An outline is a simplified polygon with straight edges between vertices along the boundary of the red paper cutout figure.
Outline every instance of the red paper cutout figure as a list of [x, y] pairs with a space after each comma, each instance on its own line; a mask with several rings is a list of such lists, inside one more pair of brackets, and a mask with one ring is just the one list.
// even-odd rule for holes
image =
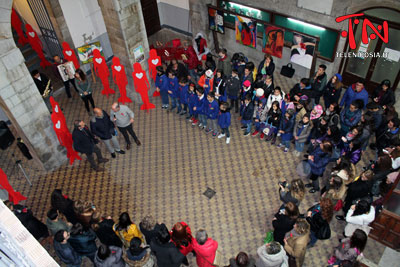
[[108, 77], [109, 77], [109, 70], [105, 60], [98, 49], [94, 49], [93, 52], [93, 58], [94, 70], [97, 76], [100, 78], [103, 85], [103, 89], [101, 92], [101, 94], [109, 96], [109, 94], [114, 94], [115, 92], [114, 90], [110, 88]]
[[[148, 65], [149, 67], [149, 73], [152, 79], [155, 81], [157, 73], [156, 67], [159, 66], [161, 66], [161, 58], [157, 55], [157, 51], [155, 49], [151, 49], [149, 53]], [[153, 98], [154, 97], [160, 96], [160, 91], [159, 93], [156, 89], [153, 94]]]
[[29, 24], [27, 24], [25, 25], [28, 38], [28, 41], [32, 48], [38, 55], [41, 61], [40, 64], [40, 66], [44, 68], [47, 66], [51, 66], [53, 65], [49, 62], [47, 60], [44, 55], [43, 51], [43, 47], [42, 43], [37, 34], [33, 29], [31, 25]]
[[136, 90], [141, 96], [143, 103], [140, 109], [142, 110], [146, 110], [155, 108], [154, 104], [150, 103], [148, 95], [148, 91], [150, 87], [146, 73], [143, 71], [140, 63], [136, 62], [133, 66], [134, 70], [132, 73], [134, 83]]
[[20, 201], [28, 199], [20, 193], [15, 191], [8, 181], [7, 176], [1, 168], [0, 169], [0, 188], [6, 190], [8, 193], [9, 197], [9, 201], [10, 201], [15, 205], [19, 203]]
[[52, 106], [53, 111], [51, 115], [51, 119], [53, 123], [53, 128], [61, 145], [65, 147], [67, 150], [67, 157], [70, 161], [70, 165], [72, 165], [75, 159], [80, 160], [81, 160], [81, 158], [77, 152], [73, 149], [73, 145], [72, 136], [67, 126], [65, 117], [61, 110], [61, 109], [59, 105], [51, 95], [50, 100], [50, 102]]
[[126, 95], [126, 87], [128, 83], [128, 82], [124, 66], [120, 64], [120, 61], [118, 57], [113, 57], [112, 61], [113, 65], [111, 66], [114, 83], [118, 86], [120, 93], [120, 98], [118, 98], [118, 102], [121, 102], [123, 105], [125, 102], [130, 103], [133, 101]]
[[14, 8], [12, 8], [11, 19], [11, 25], [18, 35], [19, 36], [18, 43], [22, 46], [28, 43], [28, 39], [25, 36], [23, 32], [23, 24], [18, 14]]
[[74, 63], [75, 69], [81, 68], [75, 52], [74, 50], [70, 48], [70, 46], [67, 42], [63, 42], [62, 44], [63, 50], [64, 59], [67, 61], [71, 61]]

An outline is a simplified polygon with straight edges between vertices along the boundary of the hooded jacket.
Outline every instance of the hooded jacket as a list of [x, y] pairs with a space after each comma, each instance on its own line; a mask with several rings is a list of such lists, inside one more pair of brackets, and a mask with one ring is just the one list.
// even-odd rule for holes
[[282, 246], [281, 247], [281, 251], [276, 254], [268, 254], [266, 250], [266, 245], [263, 245], [257, 249], [257, 253], [259, 257], [256, 264], [257, 267], [288, 267], [288, 258], [286, 254], [286, 252]]
[[109, 256], [105, 259], [103, 260], [98, 257], [98, 253], [96, 253], [94, 261], [96, 267], [124, 267], [126, 266], [125, 262], [122, 257], [122, 250], [120, 247], [110, 246], [109, 248], [111, 252]]
[[103, 110], [103, 117], [98, 118], [100, 117], [93, 116], [90, 122], [90, 127], [93, 134], [97, 136], [101, 139], [103, 140], [107, 140], [111, 139], [115, 129], [114, 125], [110, 119], [109, 115]]
[[345, 92], [340, 103], [340, 107], [341, 106], [349, 107], [351, 103], [355, 100], [359, 99], [363, 100], [364, 104], [364, 108], [368, 102], [368, 93], [365, 87], [359, 92], [356, 91], [356, 84], [352, 84], [354, 85], [349, 86], [347, 90]]
[[198, 244], [196, 239], [193, 240], [193, 248], [196, 253], [196, 260], [198, 267], [210, 267], [214, 266], [212, 264], [214, 260], [218, 246], [218, 242], [210, 238], [209, 237], [203, 245]]

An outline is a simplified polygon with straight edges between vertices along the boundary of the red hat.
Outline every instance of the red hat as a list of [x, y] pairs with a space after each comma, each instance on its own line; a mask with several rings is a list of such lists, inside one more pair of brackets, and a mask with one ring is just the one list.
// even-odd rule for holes
[[243, 84], [246, 88], [247, 87], [251, 86], [251, 82], [248, 80], [247, 80], [243, 82]]

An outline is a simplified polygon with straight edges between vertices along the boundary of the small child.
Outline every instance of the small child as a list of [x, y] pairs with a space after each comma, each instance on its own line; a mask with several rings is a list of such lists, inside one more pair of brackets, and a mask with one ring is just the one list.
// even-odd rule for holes
[[295, 156], [299, 157], [303, 151], [304, 149], [304, 145], [307, 140], [308, 136], [310, 135], [312, 126], [310, 122], [310, 114], [306, 113], [300, 122], [296, 122], [295, 125], [293, 132], [294, 137], [295, 141], [295, 150], [294, 152]]
[[157, 72], [156, 81], [155, 80], [156, 89], [159, 93], [160, 91], [162, 102], [162, 109], [168, 109], [169, 105], [168, 91], [169, 89], [169, 80], [167, 76], [164, 71], [162, 66], [157, 66], [156, 68]]
[[229, 144], [230, 142], [230, 136], [229, 127], [231, 123], [231, 115], [229, 109], [229, 104], [226, 102], [222, 102], [220, 105], [220, 111], [218, 117], [218, 125], [220, 126], [221, 130], [221, 134], [218, 135], [218, 138], [222, 138], [222, 137], [226, 136], [226, 144]]
[[198, 122], [193, 110], [197, 97], [197, 95], [195, 91], [195, 85], [192, 81], [189, 85], [189, 88], [187, 96], [187, 100], [189, 111], [189, 115], [185, 118], [188, 120], [193, 123], [197, 123]]
[[[207, 125], [207, 117], [205, 113], [206, 98], [204, 94], [204, 90], [202, 87], [198, 87], [196, 92], [197, 94], [197, 98], [195, 102], [195, 104], [193, 108], [194, 112], [194, 114], [197, 114], [199, 122], [200, 122], [199, 125], [200, 129], [205, 129]], [[196, 125], [197, 123], [198, 122], [193, 122], [192, 125]]]
[[267, 111], [267, 110], [266, 106], [264, 109], [264, 113], [267, 112], [267, 114], [266, 129], [262, 132], [265, 132], [267, 135], [266, 141], [268, 141], [272, 140], [272, 145], [274, 145], [276, 141], [276, 138], [281, 119], [282, 116], [282, 112], [279, 107], [279, 103], [278, 101], [274, 101], [271, 108]]
[[46, 223], [47, 227], [52, 235], [54, 236], [59, 230], [63, 230], [69, 232], [71, 231], [72, 225], [71, 223], [68, 223], [59, 218], [59, 211], [53, 208], [47, 212], [47, 218]]
[[227, 92], [225, 86], [225, 79], [224, 74], [222, 69], [217, 69], [216, 75], [214, 79], [214, 90], [216, 98], [217, 98], [219, 103], [228, 101], [227, 100]]
[[178, 86], [179, 86], [178, 82], [178, 78], [176, 77], [176, 73], [175, 71], [171, 71], [170, 73], [169, 71], [169, 82], [168, 93], [171, 100], [171, 107], [170, 111], [171, 111], [175, 108], [176, 108], [179, 103], [178, 98], [178, 90], [179, 92]]
[[241, 115], [241, 123], [244, 125], [241, 127], [244, 131], [245, 130], [244, 136], [248, 136], [249, 135], [251, 130], [252, 120], [254, 112], [254, 105], [252, 102], [252, 98], [250, 94], [248, 94], [245, 96], [243, 108]]
[[294, 110], [292, 109], [288, 109], [285, 114], [280, 123], [279, 129], [278, 132], [278, 137], [280, 134], [281, 138], [281, 143], [277, 146], [280, 147], [285, 147], [284, 152], [288, 152], [290, 148], [290, 144], [293, 137], [294, 120], [293, 116], [294, 114]]
[[273, 102], [276, 101], [278, 101], [280, 105], [284, 98], [284, 94], [279, 86], [276, 86], [272, 95], [271, 93], [267, 101], [267, 109], [269, 110], [271, 107]]
[[204, 94], [207, 95], [208, 95], [209, 92], [213, 91], [214, 75], [213, 71], [211, 69], [207, 69], [209, 70], [206, 70], [204, 75], [201, 76], [198, 82], [198, 85], [202, 87], [204, 90]]
[[238, 99], [240, 92], [241, 84], [240, 80], [238, 76], [238, 71], [236, 70], [232, 70], [232, 72], [226, 82], [226, 89], [228, 97], [230, 100], [231, 105], [230, 105], [232, 108], [235, 107], [235, 113], [238, 113], [239, 107], [238, 103]]
[[282, 113], [285, 113], [287, 109], [295, 109], [294, 103], [291, 101], [290, 100], [290, 96], [289, 94], [285, 94], [284, 97], [283, 101], [281, 102], [281, 106], [280, 106]]
[[182, 77], [179, 81], [179, 88], [178, 86], [179, 94], [179, 104], [177, 113], [178, 113], [182, 116], [187, 113], [188, 104], [187, 100], [188, 96], [188, 80], [186, 77]]
[[212, 135], [213, 137], [217, 136], [218, 130], [217, 122], [219, 110], [219, 106], [217, 101], [215, 99], [215, 94], [214, 92], [210, 92], [207, 96], [207, 98], [208, 102], [207, 102], [205, 107], [207, 118], [209, 123], [206, 123], [209, 125], [205, 132], [208, 133], [212, 131]]
[[240, 96], [241, 102], [240, 109], [240, 113], [242, 114], [244, 106], [245, 99], [247, 95], [249, 95], [252, 102], [253, 99], [252, 94], [253, 93], [251, 89], [251, 82], [247, 80], [243, 82], [243, 84]]
[[259, 104], [255, 107], [254, 116], [253, 115], [254, 119], [255, 130], [252, 135], [253, 137], [257, 136], [259, 132], [261, 132], [260, 137], [260, 139], [263, 139], [264, 137], [263, 129], [265, 128], [266, 115], [267, 115], [265, 111], [264, 113], [265, 108], [265, 104], [266, 102], [265, 98], [263, 98], [256, 102]]

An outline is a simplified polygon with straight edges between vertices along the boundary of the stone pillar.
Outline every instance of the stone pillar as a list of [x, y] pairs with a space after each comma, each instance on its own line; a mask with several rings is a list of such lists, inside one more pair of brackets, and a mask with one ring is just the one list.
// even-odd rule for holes
[[208, 28], [208, 10], [206, 6], [208, 4], [217, 5], [216, 0], [204, 0], [200, 1], [196, 0], [189, 0], [189, 5], [192, 30], [193, 39], [199, 32], [203, 34], [206, 39], [208, 47], [210, 50], [214, 48], [214, 44], [212, 32]]
[[46, 7], [49, 12], [49, 15], [54, 27], [60, 42], [60, 44], [64, 41], [68, 42], [73, 47], [73, 43], [71, 35], [69, 29], [65, 20], [63, 12], [60, 5], [59, 0], [46, 0], [45, 3]]
[[132, 50], [141, 44], [145, 51], [145, 60], [141, 62], [142, 68], [146, 71], [148, 70], [147, 61], [149, 48], [140, 0], [98, 0], [104, 19], [114, 56], [118, 57], [125, 67], [128, 78], [128, 96], [132, 98], [135, 102], [141, 102], [140, 95], [135, 92], [131, 75], [133, 69], [133, 65], [136, 61]]
[[26, 66], [21, 52], [16, 46], [12, 36], [10, 19], [12, 0], [1, 0], [0, 3], [0, 97], [0, 103], [12, 123], [16, 128], [20, 136], [28, 146], [34, 158], [40, 167], [46, 170], [52, 170], [59, 167], [67, 161], [66, 152], [60, 145], [53, 129], [49, 111], [48, 111]]

